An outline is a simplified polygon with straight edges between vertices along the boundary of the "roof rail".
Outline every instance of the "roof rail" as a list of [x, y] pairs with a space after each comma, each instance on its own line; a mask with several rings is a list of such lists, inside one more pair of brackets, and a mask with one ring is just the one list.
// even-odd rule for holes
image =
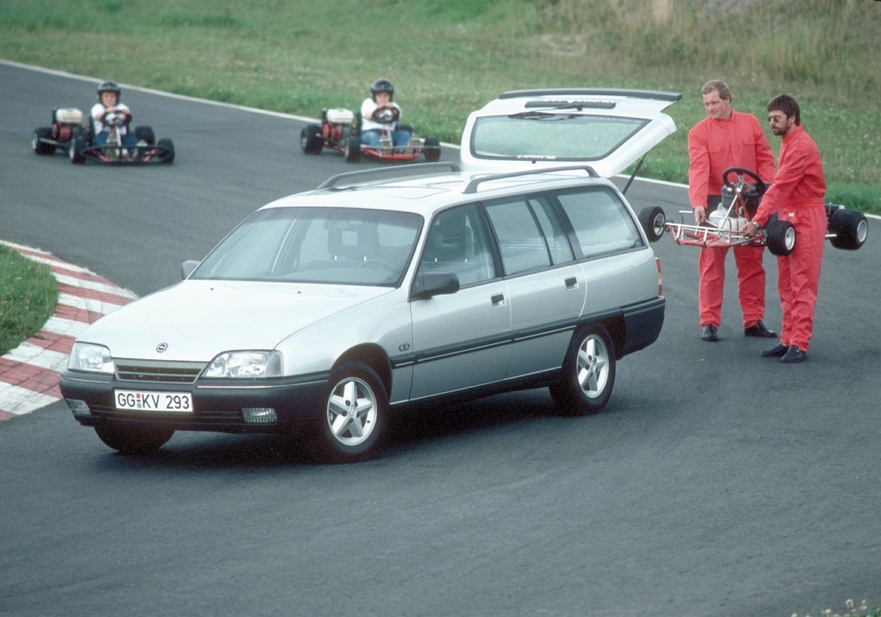
[[425, 174], [430, 175], [440, 173], [442, 169], [448, 172], [460, 172], [459, 164], [452, 162], [436, 162], [434, 163], [419, 163], [394, 167], [376, 168], [343, 173], [332, 176], [318, 186], [318, 190], [334, 188], [341, 182], [347, 180], [357, 180], [349, 184], [350, 186], [360, 180], [406, 177]]
[[477, 188], [481, 183], [486, 182], [529, 175], [552, 173], [564, 171], [585, 171], [591, 177], [599, 177], [599, 175], [592, 167], [584, 165], [573, 165], [560, 167], [532, 169], [528, 170], [498, 174], [493, 174], [472, 179], [466, 187], [462, 194], [472, 194], [477, 192]]
[[501, 94], [498, 98], [503, 99], [517, 98], [535, 96], [619, 96], [663, 100], [674, 102], [681, 100], [682, 94], [677, 92], [648, 90], [628, 89], [593, 88], [550, 88], [548, 89], [535, 89], [508, 91]]

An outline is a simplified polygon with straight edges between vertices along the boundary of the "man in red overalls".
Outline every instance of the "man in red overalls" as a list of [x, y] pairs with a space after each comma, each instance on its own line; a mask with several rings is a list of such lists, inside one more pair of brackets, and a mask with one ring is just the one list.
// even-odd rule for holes
[[[697, 225], [707, 222], [710, 208], [716, 208], [720, 202], [723, 183], [722, 172], [729, 167], [741, 167], [755, 172], [766, 184], [774, 179], [775, 171], [773, 154], [758, 119], [754, 115], [732, 111], [730, 90], [724, 81], [712, 80], [702, 87], [702, 100], [708, 116], [692, 128], [688, 134], [689, 168], [689, 196]], [[774, 338], [778, 336], [766, 327], [763, 321], [765, 306], [765, 271], [762, 264], [763, 247], [735, 246], [734, 253], [737, 268], [739, 298], [743, 316], [744, 334], [748, 336]], [[703, 341], [717, 342], [721, 315], [727, 248], [701, 248], [699, 259], [699, 310]]]
[[783, 139], [779, 159], [779, 168], [773, 185], [765, 194], [761, 205], [750, 223], [745, 226], [744, 234], [750, 236], [767, 223], [773, 213], [777, 212], [780, 220], [790, 221], [795, 228], [797, 240], [793, 251], [787, 256], [778, 256], [778, 288], [783, 316], [783, 325], [780, 344], [761, 353], [763, 357], [780, 357], [784, 363], [797, 363], [805, 361], [811, 334], [827, 226], [827, 218], [824, 202], [826, 186], [821, 157], [817, 146], [801, 126], [799, 105], [793, 97], [784, 94], [772, 99], [767, 106], [772, 131]]

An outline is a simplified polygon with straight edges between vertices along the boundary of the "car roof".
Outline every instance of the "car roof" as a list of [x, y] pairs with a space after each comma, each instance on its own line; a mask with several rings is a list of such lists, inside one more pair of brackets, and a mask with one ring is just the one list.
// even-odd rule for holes
[[504, 92], [495, 100], [469, 115], [462, 138], [460, 155], [463, 169], [508, 169], [525, 168], [532, 165], [545, 166], [559, 166], [561, 161], [530, 158], [527, 151], [522, 158], [480, 157], [473, 149], [474, 126], [479, 119], [493, 116], [512, 117], [519, 114], [560, 112], [570, 118], [578, 116], [604, 118], [607, 122], [617, 119], [637, 119], [645, 121], [645, 125], [628, 137], [624, 143], [618, 144], [601, 158], [583, 159], [603, 177], [611, 177], [638, 160], [667, 136], [676, 131], [675, 122], [662, 111], [682, 98], [681, 93], [668, 91], [598, 88], [552, 88], [548, 89], [519, 90]]
[[588, 166], [580, 165], [517, 171], [507, 173], [461, 172], [458, 165], [447, 163], [429, 163], [402, 166], [394, 169], [382, 168], [339, 174], [327, 180], [317, 189], [284, 197], [266, 205], [260, 209], [294, 207], [330, 207], [380, 209], [418, 213], [429, 219], [432, 213], [452, 205], [482, 200], [556, 189], [595, 185], [614, 187], [610, 182], [602, 178]]

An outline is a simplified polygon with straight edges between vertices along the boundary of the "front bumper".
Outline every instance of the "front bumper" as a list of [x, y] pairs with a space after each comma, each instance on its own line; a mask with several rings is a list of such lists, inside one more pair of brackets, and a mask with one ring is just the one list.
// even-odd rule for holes
[[[243, 433], [269, 433], [289, 430], [299, 421], [317, 418], [322, 414], [329, 380], [329, 374], [317, 374], [287, 378], [260, 380], [199, 380], [188, 384], [148, 383], [120, 380], [113, 376], [70, 371], [64, 371], [61, 376], [60, 389], [72, 410], [77, 421], [86, 426], [94, 426], [108, 421], [159, 426], [179, 430]], [[136, 390], [146, 392], [187, 392], [192, 395], [194, 411], [185, 413], [115, 409], [114, 396], [115, 389]], [[245, 409], [271, 409], [275, 411], [275, 421], [246, 419]]]

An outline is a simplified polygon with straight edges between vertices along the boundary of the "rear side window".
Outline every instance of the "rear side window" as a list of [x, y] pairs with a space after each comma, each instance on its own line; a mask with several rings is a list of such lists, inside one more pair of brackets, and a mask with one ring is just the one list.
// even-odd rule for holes
[[606, 188], [595, 188], [589, 190], [569, 191], [556, 194], [557, 199], [572, 225], [583, 257], [591, 257], [630, 249], [644, 245], [640, 234], [627, 208], [616, 193]]
[[550, 266], [551, 259], [548, 247], [536, 216], [524, 198], [514, 198], [516, 199], [491, 202], [486, 203], [486, 209], [495, 231], [505, 272], [509, 275]]

